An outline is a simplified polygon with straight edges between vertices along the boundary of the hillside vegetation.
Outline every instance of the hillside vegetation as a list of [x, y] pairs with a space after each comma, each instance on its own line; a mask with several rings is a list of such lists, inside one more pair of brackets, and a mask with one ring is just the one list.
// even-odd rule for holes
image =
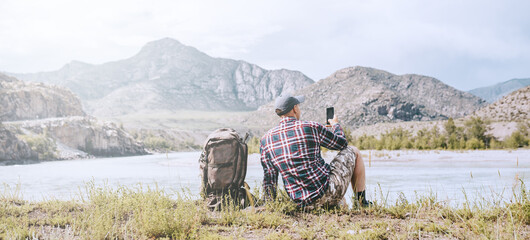
[[[530, 121], [519, 123], [517, 129], [509, 137], [502, 141], [487, 133], [488, 127], [487, 122], [480, 118], [476, 117], [472, 117], [464, 123], [464, 126], [460, 127], [456, 126], [453, 119], [450, 119], [443, 124], [443, 130], [436, 125], [431, 128], [424, 128], [413, 134], [409, 131], [400, 127], [388, 130], [378, 136], [368, 135], [363, 135], [351, 138], [350, 143], [362, 149], [386, 149], [390, 150], [407, 149], [449, 149], [453, 150], [464, 149], [492, 149], [513, 148], [528, 147], [530, 142], [530, 136], [529, 132], [530, 126]], [[346, 133], [351, 136], [351, 132]]]

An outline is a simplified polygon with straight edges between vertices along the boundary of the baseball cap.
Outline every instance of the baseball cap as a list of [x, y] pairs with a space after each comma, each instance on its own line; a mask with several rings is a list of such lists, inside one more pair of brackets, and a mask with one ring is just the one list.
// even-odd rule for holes
[[277, 109], [281, 111], [276, 113], [280, 116], [288, 113], [288, 112], [292, 110], [294, 106], [305, 101], [305, 97], [303, 96], [293, 96], [290, 94], [282, 94], [282, 95], [276, 98], [275, 105], [275, 109]]

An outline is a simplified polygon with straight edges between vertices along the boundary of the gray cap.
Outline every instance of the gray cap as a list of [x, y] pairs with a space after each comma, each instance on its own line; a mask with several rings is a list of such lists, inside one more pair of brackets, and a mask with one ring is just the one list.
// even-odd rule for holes
[[303, 96], [293, 96], [290, 94], [282, 94], [282, 95], [276, 98], [275, 105], [275, 109], [280, 110], [279, 113], [277, 110], [277, 114], [280, 116], [287, 114], [288, 112], [292, 110], [294, 106], [300, 103], [304, 103], [305, 97]]

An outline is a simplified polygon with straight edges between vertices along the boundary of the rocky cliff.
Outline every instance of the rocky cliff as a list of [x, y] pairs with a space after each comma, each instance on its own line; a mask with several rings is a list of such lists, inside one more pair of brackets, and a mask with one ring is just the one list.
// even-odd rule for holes
[[16, 162], [25, 160], [30, 159], [37, 159], [37, 153], [33, 151], [27, 143], [17, 138], [17, 136], [9, 130], [5, 128], [1, 123], [0, 126], [0, 165], [11, 162]]
[[14, 78], [0, 74], [0, 164], [21, 163], [48, 160], [83, 158], [98, 156], [122, 156], [146, 154], [142, 144], [137, 142], [128, 133], [111, 122], [103, 122], [91, 117], [87, 117], [83, 111], [79, 99], [68, 90], [61, 87], [51, 86], [40, 83], [26, 83]]
[[272, 100], [284, 91], [296, 91], [314, 82], [300, 72], [287, 70], [266, 70], [256, 65], [241, 61], [211, 57], [192, 47], [186, 46], [173, 39], [166, 38], [146, 44], [138, 54], [128, 59], [97, 65], [75, 62], [68, 64], [58, 71], [32, 74], [17, 74], [16, 76], [24, 80], [45, 82], [64, 86], [70, 89], [80, 97], [88, 112], [98, 116], [116, 116], [146, 110], [169, 110], [173, 111], [183, 109], [225, 111], [240, 111], [255, 110], [260, 106]]
[[53, 139], [59, 145], [63, 145], [69, 148], [84, 152], [94, 156], [108, 157], [138, 155], [147, 154], [142, 144], [136, 141], [125, 131], [112, 122], [104, 122], [92, 117], [67, 117], [69, 118], [49, 119], [11, 123], [10, 125], [37, 135], [44, 135]]
[[[327, 78], [319, 81], [314, 84], [296, 92], [296, 94], [305, 95], [307, 100], [301, 106], [303, 119], [325, 123], [325, 107], [334, 106], [339, 118], [344, 125], [355, 128], [361, 126], [370, 125], [381, 122], [424, 121], [446, 119], [450, 117], [457, 118], [469, 114], [486, 104], [479, 98], [468, 93], [457, 90], [431, 77], [411, 74], [401, 75], [396, 75], [377, 69], [362, 67], [350, 67], [338, 71]], [[278, 118], [274, 113], [274, 104], [270, 102], [242, 121], [247, 125], [269, 127], [277, 124]]]
[[70, 91], [65, 88], [47, 85], [40, 83], [26, 83], [15, 78], [0, 74], [0, 121], [7, 121], [24, 120], [70, 116], [80, 116], [84, 115], [80, 101]]
[[525, 79], [514, 79], [504, 82], [493, 85], [494, 86], [483, 87], [471, 90], [468, 92], [482, 98], [488, 102], [492, 103], [498, 100], [512, 92], [530, 85], [530, 77]]
[[528, 86], [513, 92], [499, 100], [479, 110], [472, 115], [477, 116], [494, 121], [526, 121], [530, 120], [530, 86]]

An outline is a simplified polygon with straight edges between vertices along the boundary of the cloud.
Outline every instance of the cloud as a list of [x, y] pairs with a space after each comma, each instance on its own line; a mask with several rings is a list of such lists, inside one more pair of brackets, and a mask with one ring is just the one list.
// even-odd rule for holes
[[171, 37], [216, 57], [241, 59], [269, 68], [288, 68], [298, 70], [315, 79], [324, 78], [340, 68], [356, 65], [375, 67], [396, 73], [418, 73], [436, 77], [458, 88], [466, 89], [507, 80], [513, 77], [529, 77], [530, 71], [527, 67], [530, 62], [530, 17], [526, 12], [530, 7], [530, 1], [422, 1], [418, 0], [402, 1], [277, 1], [244, 1], [240, 0], [220, 1], [150, 1], [140, 0], [118, 1], [71, 1], [61, 0], [39, 1], [25, 1], [3, 0], [0, 5], [0, 71], [29, 72], [57, 69], [71, 60], [99, 63], [127, 58], [135, 54], [146, 42], [166, 37]]

